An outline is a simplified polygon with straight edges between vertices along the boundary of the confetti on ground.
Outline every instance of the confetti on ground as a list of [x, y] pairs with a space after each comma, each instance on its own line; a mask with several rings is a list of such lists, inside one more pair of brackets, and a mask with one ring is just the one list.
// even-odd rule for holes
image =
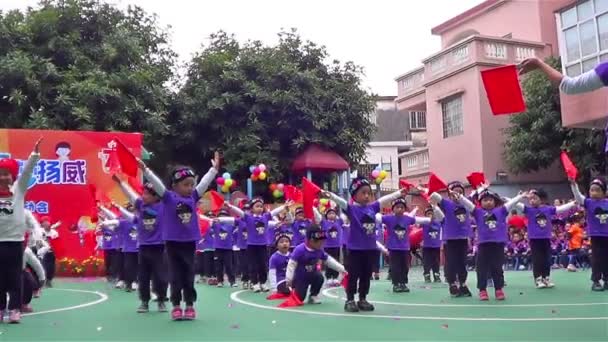
[[444, 324], [443, 323], [442, 328], [447, 329], [448, 328], [448, 324]]
[[232, 308], [233, 306], [232, 302], [231, 304], [230, 302], [228, 305], [228, 308]]
[[520, 291], [519, 295], [523, 295], [525, 293], [521, 292]]
[[276, 320], [274, 320], [273, 319], [272, 324], [276, 324]]
[[102, 327], [97, 327], [97, 331], [101, 331], [102, 329]]
[[557, 312], [557, 310], [553, 309], [552, 308], [551, 313], [556, 314]]
[[397, 320], [397, 321], [401, 319], [400, 317], [393, 317], [393, 320]]
[[238, 324], [234, 324], [229, 327], [232, 329], [239, 329], [239, 325]]

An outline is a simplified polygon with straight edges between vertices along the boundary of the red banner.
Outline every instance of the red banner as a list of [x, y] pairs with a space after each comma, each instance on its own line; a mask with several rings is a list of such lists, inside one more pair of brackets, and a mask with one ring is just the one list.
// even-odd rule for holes
[[68, 258], [81, 262], [92, 256], [96, 245], [96, 240], [93, 231], [95, 227], [91, 220], [94, 204], [89, 185], [93, 183], [99, 196], [106, 196], [118, 203], [124, 203], [126, 199], [112, 180], [108, 163], [109, 156], [116, 150], [117, 145], [114, 139], [118, 138], [136, 157], [142, 154], [142, 135], [137, 133], [96, 132], [0, 129], [0, 158], [14, 158], [18, 160], [21, 169], [30, 154], [37, 139], [44, 136], [41, 148], [41, 158], [34, 171], [26, 197], [26, 208], [39, 216], [50, 216], [53, 223], [61, 220], [62, 225], [58, 228], [59, 238], [54, 245], [57, 259]]

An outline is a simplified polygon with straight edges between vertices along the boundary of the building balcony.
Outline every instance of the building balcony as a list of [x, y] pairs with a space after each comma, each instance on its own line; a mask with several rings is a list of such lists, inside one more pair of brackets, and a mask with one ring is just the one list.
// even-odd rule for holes
[[485, 66], [498, 66], [512, 64], [517, 64], [527, 58], [534, 56], [543, 58], [550, 53], [550, 48], [542, 43], [506, 38], [473, 35], [423, 60], [424, 66], [411, 71], [396, 78], [398, 85], [398, 95], [396, 99], [399, 109], [407, 109], [414, 110], [423, 102], [425, 87], [440, 81], [462, 71], [478, 65]]
[[414, 150], [399, 154], [399, 161], [401, 165], [399, 178], [405, 178], [414, 177], [426, 174], [429, 172], [429, 153], [428, 148], [424, 148], [420, 149]]

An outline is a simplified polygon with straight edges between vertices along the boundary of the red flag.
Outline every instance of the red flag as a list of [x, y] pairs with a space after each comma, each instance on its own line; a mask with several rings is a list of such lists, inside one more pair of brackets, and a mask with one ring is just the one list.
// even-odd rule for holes
[[138, 163], [136, 158], [133, 154], [118, 138], [114, 138], [117, 144], [116, 148], [116, 152], [120, 165], [120, 167], [123, 173], [131, 177], [136, 177], [138, 172]]
[[267, 300], [271, 300], [284, 299], [289, 297], [290, 296], [282, 293], [276, 292], [271, 294], [266, 297]]
[[428, 195], [429, 195], [433, 193], [441, 191], [447, 188], [447, 186], [445, 182], [438, 177], [433, 173], [431, 173], [429, 178], [428, 191]]
[[569, 179], [573, 180], [577, 180], [576, 179], [578, 175], [578, 171], [576, 167], [570, 159], [568, 155], [565, 151], [562, 151], [560, 157], [565, 171]]
[[134, 191], [140, 195], [142, 195], [144, 190], [143, 185], [134, 177], [128, 177], [128, 183], [129, 185]]
[[417, 229], [410, 230], [409, 236], [409, 240], [411, 248], [415, 248], [420, 246], [422, 242], [423, 238], [423, 230], [419, 228]]
[[204, 216], [200, 209], [197, 209], [197, 213], [198, 219], [199, 229], [201, 233], [201, 236], [204, 236], [207, 232], [209, 229], [211, 225], [209, 221], [205, 218], [203, 218]]
[[508, 65], [487, 70], [481, 72], [482, 79], [489, 103], [492, 111], [494, 115], [519, 113], [525, 111], [526, 107], [523, 96], [518, 77], [517, 67], [514, 65]]
[[294, 307], [303, 305], [302, 301], [297, 294], [295, 290], [292, 290], [290, 295], [289, 296], [285, 301], [278, 305], [278, 307], [283, 308]]
[[482, 172], [474, 172], [467, 176], [467, 180], [472, 187], [473, 189], [477, 189], [479, 187], [483, 184], [486, 183], [485, 176]]
[[215, 191], [211, 190], [213, 191], [209, 191], [210, 195], [210, 210], [217, 213], [221, 209], [224, 204], [225, 200], [223, 196]]
[[348, 286], [349, 278], [349, 277], [348, 273], [346, 273], [343, 278], [341, 282], [341, 286], [346, 290]]
[[313, 213], [314, 200], [317, 196], [321, 190], [318, 186], [306, 178], [302, 178], [303, 205], [305, 216], [310, 219], [314, 219], [314, 211]]
[[111, 150], [109, 151], [108, 152], [108, 158], [105, 167], [109, 169], [110, 173], [116, 173], [120, 172], [121, 168], [119, 159], [115, 150]]
[[285, 185], [284, 187], [285, 199], [288, 200], [294, 201], [296, 203], [300, 203], [300, 205], [303, 201], [303, 195], [301, 190], [294, 186], [290, 185]]
[[405, 180], [400, 180], [399, 183], [400, 188], [410, 190], [408, 189], [415, 188], [415, 186], [414, 185]]

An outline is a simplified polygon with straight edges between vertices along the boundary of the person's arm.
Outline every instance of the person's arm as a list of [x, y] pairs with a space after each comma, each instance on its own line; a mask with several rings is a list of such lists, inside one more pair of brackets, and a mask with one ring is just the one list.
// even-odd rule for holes
[[433, 205], [433, 218], [437, 221], [442, 221], [445, 219], [445, 215], [442, 209], [437, 205]]
[[225, 204], [230, 211], [235, 214], [239, 217], [244, 217], [245, 214], [244, 211], [239, 208], [228, 203], [225, 203]]
[[115, 220], [119, 218], [110, 210], [103, 206], [100, 206], [99, 208], [106, 217], [111, 220]]
[[519, 212], [523, 212], [525, 209], [525, 205], [522, 203], [518, 203], [515, 205], [515, 209], [519, 210], [517, 211]]
[[272, 292], [276, 292], [277, 290], [277, 282], [276, 269], [274, 268], [269, 268], [269, 270], [268, 279], [269, 279]]
[[505, 209], [506, 207], [507, 212], [511, 212], [520, 201], [527, 196], [527, 193], [520, 193], [515, 197], [511, 199], [504, 204]]
[[520, 69], [519, 73], [522, 75], [534, 70], [539, 70], [545, 74], [553, 84], [557, 85], [561, 82], [564, 77], [560, 72], [549, 65], [542, 60], [536, 57], [533, 57], [526, 59], [519, 64], [518, 67]]
[[221, 154], [217, 150], [214, 154], [214, 158], [211, 161], [212, 166], [206, 174], [202, 178], [196, 188], [198, 195], [202, 197], [207, 190], [209, 186], [215, 178], [218, 173], [221, 166]]
[[151, 170], [147, 167], [143, 161], [139, 160], [140, 166], [140, 167], [143, 171], [144, 177], [151, 183], [154, 190], [158, 195], [162, 198], [167, 190], [164, 184], [160, 178]]
[[57, 221], [57, 222], [51, 225], [51, 229], [53, 230], [54, 228], [55, 230], [60, 227], [62, 223], [61, 221]]
[[46, 280], [46, 277], [44, 269], [42, 265], [38, 259], [31, 250], [32, 249], [26, 248], [24, 253], [25, 263], [31, 267], [34, 271], [38, 277], [39, 280], [42, 281]]
[[377, 249], [379, 249], [383, 254], [388, 255], [389, 253], [388, 249], [381, 243], [378, 241], [376, 241], [376, 245]]
[[286, 279], [288, 286], [291, 286], [295, 273], [295, 272], [298, 262], [292, 259], [290, 259], [287, 266], [286, 273]]
[[115, 203], [115, 205], [119, 210], [124, 218], [130, 222], [134, 222], [136, 217], [136, 216], [125, 208], [119, 205], [116, 205]]
[[328, 259], [324, 262], [326, 266], [337, 272], [341, 274], [346, 272], [345, 267], [332, 257], [333, 256], [328, 255], [327, 258]]
[[465, 209], [468, 213], [470, 213], [474, 211], [476, 207], [475, 206], [469, 199], [464, 196], [461, 196], [461, 195], [457, 197], [458, 201]]
[[16, 182], [17, 188], [21, 193], [25, 193], [27, 191], [29, 182], [32, 176], [34, 169], [38, 162], [40, 158], [39, 147], [42, 141], [41, 137], [36, 143], [33, 151], [30, 155], [25, 165], [21, 174], [18, 178]]
[[317, 208], [313, 208], [314, 213], [315, 221], [316, 224], [320, 224], [323, 219], [323, 217], [322, 215]]
[[323, 192], [324, 195], [330, 197], [330, 199], [334, 201], [339, 207], [345, 210], [346, 210], [348, 206], [348, 202], [343, 198], [331, 192], [327, 191]]
[[556, 213], [559, 214], [570, 211], [570, 210], [574, 208], [577, 204], [577, 203], [573, 201], [560, 206], [557, 206], [556, 209]]
[[289, 202], [284, 205], [277, 207], [270, 212], [271, 217], [272, 216], [276, 216], [280, 214], [282, 212], [287, 208], [289, 207], [291, 203]]
[[422, 224], [430, 224], [431, 222], [431, 218], [425, 217], [412, 217], [415, 221], [415, 223], [419, 225]]
[[414, 217], [416, 216], [418, 211], [419, 211], [419, 207], [417, 206], [415, 206], [413, 210], [411, 210], [408, 214], [409, 216]]
[[379, 197], [378, 201], [382, 207], [389, 204], [395, 200], [407, 194], [405, 189], [402, 189], [385, 196]]
[[572, 192], [576, 201], [580, 205], [584, 205], [586, 198], [580, 191], [580, 190], [577, 183], [575, 181], [571, 181], [570, 185], [571, 187]]
[[443, 200], [443, 198], [439, 193], [435, 192], [431, 194], [430, 193], [429, 199], [434, 202], [438, 204]]
[[216, 220], [220, 223], [225, 224], [229, 224], [234, 225], [236, 220], [234, 217], [230, 217], [225, 216], [221, 217], [218, 217]]
[[109, 219], [111, 220], [106, 220], [100, 223], [100, 226], [107, 229], [111, 231], [114, 231], [119, 224], [120, 223], [119, 220], [115, 219]]
[[115, 175], [112, 178], [117, 184], [123, 193], [128, 199], [131, 204], [135, 205], [135, 203], [140, 197], [131, 187], [126, 184]]

